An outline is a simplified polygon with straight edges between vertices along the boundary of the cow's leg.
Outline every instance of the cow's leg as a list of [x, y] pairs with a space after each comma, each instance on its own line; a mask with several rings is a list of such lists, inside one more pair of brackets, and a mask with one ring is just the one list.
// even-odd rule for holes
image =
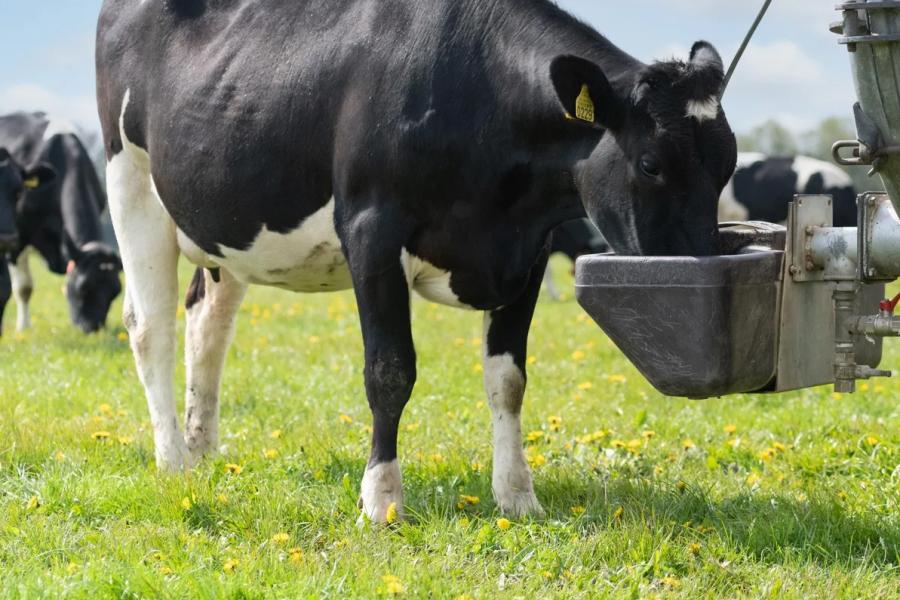
[[154, 434], [156, 462], [160, 469], [177, 470], [190, 466], [189, 453], [178, 423], [173, 386], [176, 340], [175, 322], [178, 299], [177, 265], [178, 251], [175, 226], [152, 187], [149, 168], [149, 158], [138, 149], [125, 149], [112, 158], [107, 167], [107, 177], [110, 213], [119, 243], [126, 281], [126, 290], [123, 321], [128, 330], [138, 373], [145, 390]]
[[526, 384], [526, 369], [527, 337], [539, 291], [544, 264], [535, 268], [529, 287], [519, 300], [501, 309], [484, 314], [484, 383], [492, 414], [493, 436], [493, 463], [492, 486], [495, 499], [502, 512], [514, 516], [543, 515], [543, 510], [534, 492], [532, 478], [523, 449], [521, 422], [521, 411]]
[[10, 263], [10, 271], [14, 296], [16, 301], [17, 309], [17, 331], [25, 331], [31, 327], [31, 319], [29, 303], [33, 292], [33, 278], [30, 270], [29, 255], [28, 251], [23, 251], [19, 256], [15, 263]]
[[248, 287], [238, 281], [228, 272], [223, 269], [217, 283], [206, 269], [197, 269], [187, 295], [186, 304], [187, 320], [185, 350], [187, 389], [186, 393], [185, 438], [193, 459], [197, 460], [204, 455], [216, 450], [218, 443], [219, 389], [227, 351], [234, 335], [236, 314]]
[[9, 270], [6, 258], [0, 255], [0, 336], [2, 336], [3, 329], [2, 331], [3, 316], [7, 305], [12, 293]]
[[402, 481], [397, 452], [397, 437], [402, 412], [410, 397], [416, 378], [416, 360], [410, 321], [410, 291], [401, 260], [402, 243], [390, 241], [398, 236], [392, 222], [384, 213], [378, 219], [368, 212], [365, 218], [357, 217], [342, 237], [353, 280], [362, 328], [365, 358], [364, 378], [367, 397], [373, 417], [372, 451], [361, 484], [360, 508], [373, 522], [386, 523], [389, 508], [395, 504], [398, 517], [402, 517]]
[[552, 300], [559, 301], [561, 297], [555, 282], [550, 266], [548, 265], [544, 272], [544, 276], [543, 280], [548, 294]]

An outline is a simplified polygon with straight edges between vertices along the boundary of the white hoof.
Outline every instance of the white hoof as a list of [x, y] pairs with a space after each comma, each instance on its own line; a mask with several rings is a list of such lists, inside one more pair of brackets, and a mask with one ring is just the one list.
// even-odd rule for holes
[[172, 440], [162, 444], [157, 441], [155, 452], [157, 468], [161, 471], [173, 473], [191, 469], [196, 463], [183, 439], [179, 436]]
[[501, 494], [494, 490], [495, 500], [502, 513], [515, 518], [532, 517], [540, 518], [545, 516], [545, 512], [535, 494], [532, 490], [522, 491], [517, 492], [507, 491]]
[[401, 472], [398, 461], [394, 461], [367, 467], [361, 486], [361, 496], [360, 501], [362, 512], [360, 522], [367, 518], [373, 523], [383, 524], [403, 520], [403, 501]]

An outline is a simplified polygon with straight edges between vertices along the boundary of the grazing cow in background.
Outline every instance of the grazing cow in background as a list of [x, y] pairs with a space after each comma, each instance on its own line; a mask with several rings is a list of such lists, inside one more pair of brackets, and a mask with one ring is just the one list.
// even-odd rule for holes
[[[587, 217], [566, 222], [555, 229], [552, 233], [550, 252], [550, 257], [558, 253], [564, 255], [574, 262], [579, 256], [607, 252], [609, 247], [602, 235]], [[554, 280], [550, 269], [548, 268], [545, 274], [544, 282], [547, 292], [553, 300], [559, 300], [561, 296]]]
[[51, 184], [55, 177], [55, 172], [49, 165], [41, 164], [27, 170], [23, 168], [16, 162], [5, 148], [0, 147], [0, 335], [2, 335], [2, 326], [3, 308], [11, 296], [12, 290], [7, 260], [19, 248], [19, 236], [16, 221], [16, 215], [27, 189], [35, 190]]
[[739, 153], [736, 171], [732, 179], [723, 191], [719, 207], [719, 221], [744, 221], [749, 220], [781, 223], [787, 220], [790, 203], [796, 194], [825, 194], [833, 196], [834, 216], [834, 226], [852, 227], [857, 225], [856, 199], [857, 194], [850, 176], [834, 164], [804, 156], [784, 157], [768, 157], [759, 153]]
[[[127, 281], [124, 317], [153, 423], [157, 465], [166, 469], [184, 469], [217, 447], [219, 383], [236, 313], [248, 284], [270, 285], [300, 292], [355, 290], [364, 344], [366, 393], [373, 416], [372, 450], [361, 484], [362, 513], [378, 523], [403, 510], [397, 442], [400, 419], [416, 380], [416, 357], [410, 322], [410, 294], [413, 290], [432, 301], [484, 311], [484, 381], [494, 420], [493, 492], [501, 511], [515, 515], [542, 513], [523, 451], [520, 417], [524, 391], [528, 331], [546, 265], [551, 230], [587, 213], [619, 254], [711, 254], [717, 249], [717, 199], [735, 167], [736, 141], [718, 101], [724, 76], [720, 55], [706, 42], [695, 43], [689, 60], [644, 65], [548, 0], [300, 0], [207, 2], [202, 0], [104, 1], [97, 38], [98, 101], [105, 144], [111, 216], [119, 240]], [[173, 392], [179, 253], [206, 270], [198, 272], [188, 293], [186, 431], [179, 430]]]
[[[67, 274], [66, 293], [71, 321], [87, 334], [104, 327], [111, 303], [121, 292], [120, 274], [121, 262], [117, 252], [104, 243], [100, 216], [106, 206], [106, 198], [90, 156], [73, 130], [60, 122], [50, 120], [42, 113], [15, 113], [0, 117], [0, 146], [5, 146], [19, 163], [25, 165], [48, 163], [58, 175], [54, 183], [39, 189], [27, 190], [17, 212], [19, 242], [11, 257], [10, 269], [13, 289], [17, 304], [17, 328], [22, 331], [30, 326], [29, 303], [33, 287], [29, 264], [31, 249], [43, 257], [52, 273]], [[0, 314], [5, 306], [5, 301], [0, 307]]]

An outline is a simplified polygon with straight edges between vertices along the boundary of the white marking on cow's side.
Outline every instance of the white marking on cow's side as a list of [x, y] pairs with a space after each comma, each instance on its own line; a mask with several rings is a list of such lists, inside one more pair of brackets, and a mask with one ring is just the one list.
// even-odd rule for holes
[[[350, 274], [334, 224], [334, 214], [335, 202], [333, 197], [327, 204], [302, 222], [299, 227], [287, 234], [274, 233], [264, 226], [248, 250], [238, 250], [220, 245], [221, 257], [207, 255], [192, 243], [181, 246], [194, 261], [193, 255], [199, 252], [204, 260], [195, 262], [207, 265], [211, 263], [226, 268], [240, 281], [277, 287], [297, 292], [329, 292], [349, 289], [353, 286]], [[188, 238], [182, 234], [179, 243]]]
[[719, 98], [716, 96], [711, 96], [704, 100], [688, 100], [686, 107], [686, 116], [694, 118], [701, 122], [708, 120], [715, 120], [718, 114], [720, 107]]
[[542, 515], [543, 510], [534, 492], [531, 474], [524, 453], [521, 426], [521, 410], [525, 388], [525, 376], [515, 363], [511, 354], [489, 355], [487, 336], [491, 322], [490, 313], [485, 313], [484, 326], [485, 336], [484, 383], [492, 414], [493, 438], [493, 459], [492, 488], [495, 499], [502, 512], [515, 516]]
[[70, 121], [56, 117], [54, 117], [49, 120], [48, 124], [43, 133], [43, 141], [45, 142], [57, 135], [77, 134], [77, 129]]
[[398, 459], [389, 462], [367, 467], [361, 485], [361, 508], [364, 514], [372, 521], [378, 523], [386, 523], [388, 508], [394, 503], [397, 511], [397, 518], [402, 518], [403, 509], [402, 477]]
[[119, 121], [119, 132], [123, 148], [107, 165], [107, 181], [110, 213], [118, 240], [127, 283], [123, 319], [129, 333], [138, 373], [145, 390], [154, 434], [156, 462], [161, 469], [178, 470], [191, 465], [191, 458], [178, 424], [173, 387], [175, 355], [175, 316], [178, 300], [177, 262], [178, 252], [174, 224], [156, 196], [151, 183], [149, 154], [129, 141], [125, 131], [124, 120], [130, 98], [129, 89], [124, 95]]
[[[14, 295], [17, 307], [17, 331], [24, 331], [31, 328], [30, 301], [33, 290], [33, 279], [30, 270], [29, 257], [30, 249], [26, 249], [20, 255], [15, 263], [10, 263], [9, 267]], [[1, 263], [0, 268], [4, 268]]]
[[450, 286], [451, 273], [435, 266], [427, 261], [412, 254], [404, 248], [401, 254], [401, 262], [410, 288], [427, 300], [452, 307], [463, 308], [472, 308], [461, 302]]
[[239, 282], [226, 270], [222, 269], [219, 282], [215, 282], [208, 271], [203, 271], [205, 296], [187, 310], [187, 321], [185, 339], [186, 387], [185, 416], [185, 439], [194, 461], [216, 450], [218, 445], [219, 389], [227, 351], [235, 333], [235, 317], [248, 287]]
[[853, 185], [852, 180], [848, 174], [834, 164], [804, 156], [798, 156], [794, 158], [793, 167], [798, 176], [797, 183], [797, 193], [804, 193], [807, 185], [811, 177], [817, 173], [821, 173], [825, 188], [845, 187]]

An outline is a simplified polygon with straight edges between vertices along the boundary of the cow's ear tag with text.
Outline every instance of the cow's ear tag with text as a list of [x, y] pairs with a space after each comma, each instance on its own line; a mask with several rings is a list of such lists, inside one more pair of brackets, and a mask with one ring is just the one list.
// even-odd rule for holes
[[35, 176], [24, 180], [23, 184], [26, 189], [34, 190], [40, 186], [40, 181], [39, 177]]
[[579, 95], [576, 99], [575, 107], [576, 109], [576, 118], [583, 121], [591, 123], [595, 123], [595, 106], [590, 94], [590, 92], [587, 84], [583, 84]]

